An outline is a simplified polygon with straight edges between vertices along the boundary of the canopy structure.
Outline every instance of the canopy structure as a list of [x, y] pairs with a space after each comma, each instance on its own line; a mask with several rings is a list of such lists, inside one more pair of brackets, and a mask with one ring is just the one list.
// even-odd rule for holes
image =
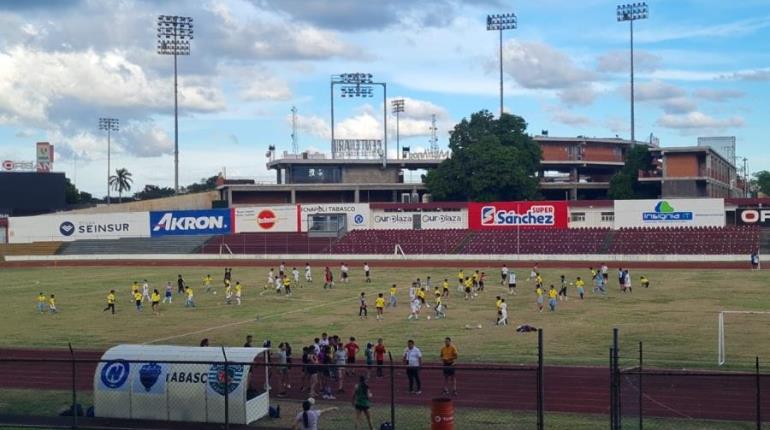
[[[248, 424], [268, 414], [270, 392], [264, 389], [268, 369], [265, 365], [264, 379], [252, 374], [252, 363], [263, 354], [266, 362], [268, 348], [237, 348], [191, 347], [154, 345], [126, 345], [115, 346], [105, 352], [94, 376], [94, 414], [99, 417], [219, 423], [225, 423], [225, 403], [227, 399], [230, 424]], [[254, 380], [263, 380], [258, 385]]]

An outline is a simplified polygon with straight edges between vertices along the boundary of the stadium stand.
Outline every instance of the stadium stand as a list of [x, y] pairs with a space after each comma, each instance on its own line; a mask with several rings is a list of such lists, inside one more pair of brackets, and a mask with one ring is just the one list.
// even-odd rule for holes
[[210, 254], [318, 254], [327, 253], [330, 246], [338, 238], [320, 237], [311, 237], [306, 233], [239, 233], [214, 237], [203, 245], [200, 252]]
[[210, 240], [212, 236], [170, 236], [155, 238], [125, 238], [110, 240], [81, 240], [63, 243], [56, 254], [63, 255], [127, 254], [187, 254], [196, 253], [206, 241]]
[[473, 237], [456, 253], [463, 254], [600, 254], [609, 230], [605, 228], [592, 228], [559, 230], [543, 228], [531, 228], [533, 229], [509, 230], [490, 230], [474, 232]]
[[242, 233], [217, 236], [178, 236], [155, 238], [131, 238], [111, 240], [88, 240], [60, 243], [39, 243], [0, 247], [0, 255], [3, 251], [15, 255], [46, 255], [143, 254], [186, 254], [195, 253], [218, 254], [349, 254], [394, 254], [398, 244], [406, 255], [430, 254], [467, 255], [541, 254], [545, 255], [562, 254], [602, 254], [635, 255], [645, 254], [704, 255], [748, 255], [760, 247], [761, 228], [754, 226], [729, 226], [722, 228], [711, 227], [689, 228], [632, 228], [616, 230], [605, 228], [587, 228], [565, 229], [536, 228], [474, 231], [461, 229], [433, 230], [354, 230], [339, 238], [310, 236], [306, 233]]
[[757, 226], [730, 226], [722, 228], [710, 227], [688, 228], [670, 228], [650, 229], [638, 228], [622, 229], [615, 232], [615, 236], [609, 248], [610, 254], [707, 254], [711, 255], [724, 254], [743, 254], [747, 255], [759, 248], [760, 230]]
[[330, 253], [345, 254], [394, 254], [395, 245], [399, 244], [405, 254], [454, 254], [463, 239], [472, 233], [467, 230], [452, 229], [444, 230], [353, 230], [330, 247]]

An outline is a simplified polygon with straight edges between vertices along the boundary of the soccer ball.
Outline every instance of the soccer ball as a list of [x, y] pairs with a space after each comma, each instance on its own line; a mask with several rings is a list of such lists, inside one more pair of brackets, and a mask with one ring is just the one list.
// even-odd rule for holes
[[427, 320], [430, 320], [432, 318], [429, 316], [427, 316]]
[[482, 329], [482, 325], [480, 324], [478, 324], [477, 328], [480, 329]]
[[213, 294], [216, 295], [217, 293], [217, 291], [214, 291]]

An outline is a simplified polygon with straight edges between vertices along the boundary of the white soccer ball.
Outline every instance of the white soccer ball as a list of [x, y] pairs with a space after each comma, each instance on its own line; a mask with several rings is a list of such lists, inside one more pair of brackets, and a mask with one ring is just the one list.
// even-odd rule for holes
[[217, 293], [217, 291], [214, 291], [213, 294], [216, 295]]
[[478, 329], [482, 329], [482, 325], [480, 324], [478, 324], [477, 327]]
[[427, 320], [430, 320], [432, 318], [429, 316], [427, 316]]

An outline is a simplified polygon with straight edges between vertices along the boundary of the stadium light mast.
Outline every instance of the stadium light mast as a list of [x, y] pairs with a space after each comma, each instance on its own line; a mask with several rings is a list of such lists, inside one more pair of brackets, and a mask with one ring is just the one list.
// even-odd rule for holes
[[399, 114], [404, 112], [404, 99], [396, 99], [391, 101], [392, 107], [392, 111], [396, 117], [396, 133], [397, 145], [396, 158], [400, 160], [400, 127], [399, 122], [400, 116]]
[[111, 131], [119, 131], [119, 119], [115, 118], [99, 118], [99, 129], [107, 131], [108, 144], [107, 147], [108, 151], [107, 156], [107, 204], [110, 205], [111, 203], [110, 184], [111, 164]]
[[175, 195], [179, 193], [179, 159], [178, 136], [178, 99], [177, 56], [182, 55], [190, 55], [190, 42], [193, 38], [193, 18], [189, 17], [160, 15], [157, 21], [157, 52], [161, 55], [173, 55], [174, 59], [174, 167], [175, 171], [174, 180]]
[[385, 82], [374, 82], [372, 73], [345, 73], [340, 75], [334, 75], [331, 77], [330, 88], [331, 112], [331, 135], [332, 157], [335, 158], [334, 143], [334, 89], [335, 85], [341, 85], [341, 98], [355, 98], [357, 97], [370, 98], [374, 96], [373, 86], [382, 86], [383, 90], [383, 139], [382, 166], [386, 168], [387, 162], [387, 86]]
[[516, 29], [518, 23], [516, 13], [509, 13], [505, 14], [487, 15], [487, 31], [499, 31], [499, 58], [500, 80], [500, 117], [502, 116], [503, 110], [503, 30]]
[[649, 14], [649, 10], [646, 3], [632, 3], [617, 6], [617, 21], [620, 22], [628, 21], [630, 25], [630, 100], [631, 122], [631, 138], [632, 144], [635, 143], [635, 125], [634, 90], [634, 38], [633, 34], [634, 27], [633, 25], [635, 20], [647, 19]]

